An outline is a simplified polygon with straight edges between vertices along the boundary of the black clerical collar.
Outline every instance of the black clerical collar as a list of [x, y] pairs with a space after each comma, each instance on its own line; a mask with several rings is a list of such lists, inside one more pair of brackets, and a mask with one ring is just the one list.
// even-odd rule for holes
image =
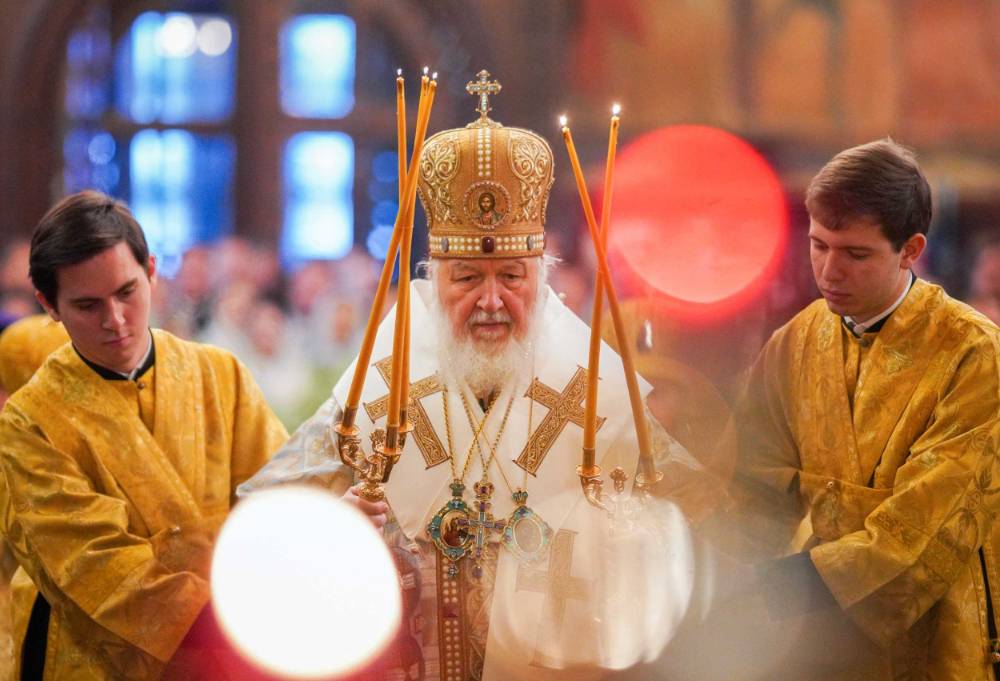
[[917, 280], [916, 275], [911, 272], [909, 284], [894, 304], [881, 314], [876, 316], [875, 321], [870, 323], [857, 323], [854, 319], [849, 316], [842, 316], [842, 324], [856, 337], [860, 338], [865, 333], [878, 333], [895, 311], [903, 302]]
[[137, 380], [149, 371], [155, 365], [155, 345], [150, 332], [150, 338], [149, 347], [145, 357], [137, 369], [129, 374], [125, 374], [107, 368], [97, 364], [89, 360], [81, 354], [74, 344], [73, 347], [82, 361], [103, 379], [114, 381]]

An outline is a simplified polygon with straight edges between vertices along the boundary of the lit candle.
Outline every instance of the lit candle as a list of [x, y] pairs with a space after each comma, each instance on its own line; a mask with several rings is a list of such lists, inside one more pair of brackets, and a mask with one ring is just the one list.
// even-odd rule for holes
[[[626, 339], [625, 332], [617, 297], [608, 267], [605, 248], [600, 235], [573, 140], [565, 117], [561, 117], [560, 122], [565, 143], [570, 157], [571, 165], [592, 240], [598, 260], [598, 270], [604, 284], [621, 353], [637, 437], [640, 460], [642, 482], [654, 482], [657, 478], [657, 473], [653, 462], [643, 404], [639, 391], [631, 348]], [[593, 460], [588, 461], [585, 453], [581, 473], [593, 472], [595, 468]]]
[[[410, 365], [410, 320], [409, 287], [410, 274], [409, 270], [410, 254], [412, 250], [412, 234], [415, 208], [410, 214], [405, 229], [409, 237], [406, 238], [408, 253], [405, 257], [401, 257], [400, 285], [402, 289], [402, 269], [405, 263], [406, 273], [406, 305], [404, 310], [405, 318], [403, 322], [403, 357], [400, 374], [401, 378], [400, 391], [400, 414], [399, 418], [400, 432], [407, 432], [412, 429], [412, 424], [408, 424], [407, 417]], [[427, 73], [430, 68], [424, 67], [421, 82], [421, 94], [425, 101], [432, 82], [436, 88], [437, 71], [433, 73], [428, 81]]]
[[416, 196], [416, 173], [429, 119], [430, 112], [436, 90], [436, 81], [429, 80], [425, 89], [422, 82], [428, 80], [426, 74], [422, 79], [421, 103], [418, 107], [418, 116], [413, 154], [408, 168], [405, 204], [402, 241], [400, 247], [400, 267], [398, 281], [397, 309], [394, 329], [392, 363], [386, 434], [386, 453], [398, 453], [398, 434], [408, 395], [409, 382], [403, 367], [408, 367], [407, 328], [409, 321], [409, 304], [410, 260], [412, 248], [412, 227]]
[[[603, 278], [599, 271], [595, 276], [594, 297], [590, 338], [583, 449], [584, 453], [584, 469], [593, 467], [596, 448], [598, 378], [600, 370], [600, 356], [603, 297]], [[619, 122], [620, 107], [615, 104], [612, 110], [604, 183], [600, 233], [601, 242], [606, 247], [613, 186], [613, 177]]]
[[404, 186], [406, 175], [406, 152], [407, 146], [406, 123], [405, 92], [405, 86], [402, 69], [398, 69], [396, 83], [397, 127], [398, 184], [399, 204], [401, 209], [404, 198]]
[[[399, 211], [403, 207], [405, 199], [405, 185], [407, 172], [406, 153], [407, 149], [404, 86], [401, 68], [397, 72], [397, 145], [398, 167], [398, 197]], [[407, 428], [406, 413], [408, 394], [408, 382], [404, 382], [401, 404], [400, 424], [402, 428]], [[408, 354], [409, 344], [409, 322], [405, 319], [404, 328], [407, 336], [404, 342], [404, 352]], [[408, 361], [404, 361], [403, 376], [408, 376]], [[412, 230], [412, 220], [403, 228]]]
[[413, 149], [404, 184], [404, 199], [399, 208], [387, 254], [373, 301], [344, 410], [339, 430], [345, 433], [352, 430], [359, 405], [365, 378], [370, 361], [379, 321], [391, 281], [397, 252], [401, 245], [405, 225], [407, 224], [407, 213], [412, 214], [416, 193], [416, 171], [417, 165], [413, 160], [418, 158], [423, 145], [433, 99], [433, 90], [428, 99], [421, 97], [418, 107], [418, 118]]
[[[412, 430], [412, 424], [408, 424], [407, 417], [408, 399], [409, 389], [411, 336], [410, 321], [409, 287], [407, 284], [404, 327], [403, 358], [401, 374], [400, 421], [400, 432]], [[407, 282], [410, 278], [409, 265], [412, 248], [413, 225], [415, 213], [415, 205], [411, 205], [411, 209], [406, 227], [406, 240], [407, 254], [405, 258]], [[426, 86], [426, 90], [421, 90], [427, 94], [428, 108], [436, 90], [438, 72], [433, 72]], [[425, 128], [429, 117], [429, 107], [426, 115]], [[425, 75], [422, 80], [426, 81], [426, 66], [424, 70]]]

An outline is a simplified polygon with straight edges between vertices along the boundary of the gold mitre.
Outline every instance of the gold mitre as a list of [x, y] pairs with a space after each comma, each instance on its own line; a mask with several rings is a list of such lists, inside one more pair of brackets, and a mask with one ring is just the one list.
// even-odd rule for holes
[[467, 92], [479, 98], [479, 118], [465, 127], [439, 132], [427, 140], [420, 157], [418, 189], [428, 220], [430, 257], [443, 258], [510, 258], [542, 255], [545, 247], [544, 223], [549, 194], [554, 180], [552, 150], [544, 139], [532, 131], [504, 126], [487, 117], [490, 107], [489, 96], [500, 92], [500, 82], [490, 80], [490, 74], [483, 69], [466, 87]]

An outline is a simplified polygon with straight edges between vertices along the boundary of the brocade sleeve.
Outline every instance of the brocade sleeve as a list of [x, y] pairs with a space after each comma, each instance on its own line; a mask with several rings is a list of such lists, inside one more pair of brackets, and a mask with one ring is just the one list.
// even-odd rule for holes
[[[100, 626], [92, 629], [95, 640], [91, 644], [125, 677], [151, 673], [155, 660], [141, 660], [127, 653], [125, 642], [162, 662], [171, 657], [210, 596], [208, 582], [193, 572], [171, 570], [158, 560], [151, 540], [130, 532], [128, 510], [124, 501], [98, 492], [74, 458], [52, 446], [21, 412], [9, 404], [0, 418], [0, 529], [20, 563], [55, 610], [59, 609], [67, 618], [86, 618]], [[124, 668], [120, 665], [146, 664], [146, 669]]]
[[237, 496], [241, 498], [256, 491], [280, 485], [295, 483], [317, 485], [342, 496], [353, 483], [353, 472], [334, 455], [334, 447], [330, 441], [329, 425], [340, 418], [341, 410], [332, 397], [320, 406], [316, 413], [300, 426], [263, 468], [237, 488]]
[[720, 544], [743, 561], [754, 562], [779, 555], [785, 550], [804, 514], [804, 508], [798, 493], [798, 476], [801, 466], [799, 452], [789, 427], [784, 397], [790, 393], [789, 385], [795, 373], [787, 358], [791, 355], [787, 327], [776, 332], [766, 345], [750, 370], [734, 412], [733, 422], [735, 433], [736, 458], [730, 491], [734, 501], [734, 506], [718, 519]]
[[288, 438], [287, 431], [268, 405], [262, 392], [253, 379], [248, 369], [240, 362], [234, 359], [237, 390], [233, 422], [233, 433], [231, 459], [231, 482], [230, 489], [235, 493], [236, 488], [262, 467]]

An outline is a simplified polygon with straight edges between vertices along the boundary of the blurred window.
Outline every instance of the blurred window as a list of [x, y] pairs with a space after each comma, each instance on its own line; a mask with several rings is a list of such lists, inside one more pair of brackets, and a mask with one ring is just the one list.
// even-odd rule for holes
[[356, 46], [356, 29], [354, 20], [343, 14], [307, 14], [297, 16], [287, 21], [282, 29], [280, 39], [281, 105], [288, 115], [305, 118], [343, 118], [354, 108], [354, 89]]
[[164, 276], [173, 276], [185, 250], [195, 243], [213, 240], [232, 231], [235, 146], [229, 127], [235, 104], [236, 60], [235, 29], [230, 19], [224, 15], [147, 11], [135, 16], [113, 46], [108, 8], [96, 6], [71, 36], [67, 48], [63, 188], [65, 193], [93, 188], [126, 200], [144, 229]]
[[283, 172], [286, 201], [282, 252], [286, 260], [334, 259], [342, 257], [351, 250], [354, 240], [352, 195], [354, 175], [354, 143], [350, 136], [341, 132], [302, 132], [291, 137], [285, 147]]
[[197, 135], [182, 129], [155, 130], [146, 128], [132, 138], [129, 151], [131, 186], [131, 207], [139, 223], [143, 226], [152, 251], [158, 255], [163, 270], [175, 272], [185, 251], [195, 243], [214, 240], [223, 235], [224, 227], [232, 224], [232, 207], [231, 190], [235, 151], [232, 141], [226, 136]]
[[169, 124], [226, 121], [233, 111], [236, 64], [233, 27], [226, 17], [215, 15], [146, 12], [137, 16], [116, 50], [116, 106], [121, 115], [139, 124], [158, 122]]
[[281, 242], [282, 260], [289, 265], [311, 259], [338, 259], [350, 252], [355, 240], [354, 214], [355, 144], [350, 134], [336, 128], [347, 123], [355, 105], [356, 27], [353, 18], [342, 14], [299, 14], [285, 21], [280, 32], [280, 93], [282, 110], [290, 116], [301, 120], [304, 131], [289, 136], [283, 152], [284, 220]]
[[[271, 191], [272, 173], [280, 172], [282, 222], [278, 239], [284, 264], [289, 267], [308, 259], [340, 259], [359, 242], [376, 258], [384, 258], [398, 207], [397, 163], [391, 128], [382, 135], [372, 132], [372, 120], [390, 120], [394, 47], [389, 36], [370, 23], [362, 30], [353, 16], [325, 11], [343, 5], [317, 0], [307, 3], [309, 12], [276, 18], [263, 14], [277, 45], [278, 64], [261, 63], [255, 78], [273, 78], [278, 101], [263, 101], [237, 93], [237, 50], [258, 49], [249, 44], [239, 46], [237, 17], [249, 10], [231, 16], [213, 11], [228, 5], [217, 2], [186, 3], [173, 0], [154, 0], [130, 11], [129, 4], [93, 3], [67, 42], [62, 152], [63, 166], [61, 194], [94, 188], [127, 201], [143, 225], [165, 276], [172, 276], [185, 250], [198, 243], [211, 242], [234, 231], [238, 165], [241, 145], [256, 143], [238, 138], [239, 116], [266, 117], [280, 133], [280, 168], [239, 171], [239, 191]], [[359, 75], [359, 39], [364, 43], [366, 73], [385, 74], [385, 80]], [[259, 27], [245, 34], [261, 41]]]

